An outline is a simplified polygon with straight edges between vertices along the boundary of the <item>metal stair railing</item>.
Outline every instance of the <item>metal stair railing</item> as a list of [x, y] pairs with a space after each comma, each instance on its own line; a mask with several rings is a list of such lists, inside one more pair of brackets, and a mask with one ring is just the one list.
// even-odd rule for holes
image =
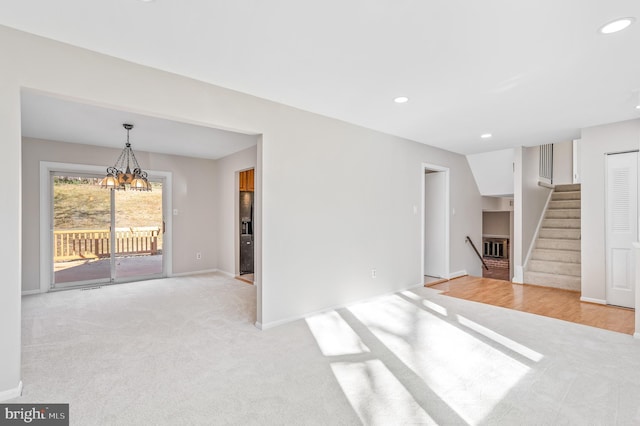
[[483, 258], [477, 249], [475, 245], [468, 235], [467, 237], [466, 235], [466, 242], [468, 241], [471, 245], [476, 254], [481, 261], [483, 266], [486, 270], [489, 270], [489, 268], [485, 262]]

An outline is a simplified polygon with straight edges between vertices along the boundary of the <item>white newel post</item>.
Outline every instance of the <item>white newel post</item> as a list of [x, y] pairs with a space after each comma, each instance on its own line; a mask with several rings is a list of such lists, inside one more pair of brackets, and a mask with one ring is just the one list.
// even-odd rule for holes
[[640, 339], [640, 242], [634, 242], [633, 245], [635, 253], [635, 269], [636, 267], [635, 276], [635, 325], [634, 338]]

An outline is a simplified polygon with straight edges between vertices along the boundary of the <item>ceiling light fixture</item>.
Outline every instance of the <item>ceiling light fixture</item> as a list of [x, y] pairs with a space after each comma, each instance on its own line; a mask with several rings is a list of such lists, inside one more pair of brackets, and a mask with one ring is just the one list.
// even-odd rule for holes
[[620, 18], [610, 22], [602, 26], [598, 31], [602, 34], [612, 34], [623, 30], [630, 26], [636, 19], [632, 17], [626, 17], [624, 18]]
[[394, 98], [394, 102], [400, 104], [408, 102], [409, 98], [405, 96], [402, 96]]
[[[102, 188], [120, 190], [125, 190], [128, 184], [131, 190], [144, 191], [151, 191], [151, 185], [147, 179], [148, 174], [141, 169], [138, 163], [129, 141], [129, 131], [135, 126], [126, 123], [122, 125], [127, 130], [127, 139], [125, 147], [116, 161], [114, 166], [107, 168], [107, 175], [102, 180], [100, 184]], [[133, 165], [133, 171], [130, 169]]]
[[492, 137], [492, 134], [490, 133], [485, 133], [479, 136], [483, 139], [488, 139]]

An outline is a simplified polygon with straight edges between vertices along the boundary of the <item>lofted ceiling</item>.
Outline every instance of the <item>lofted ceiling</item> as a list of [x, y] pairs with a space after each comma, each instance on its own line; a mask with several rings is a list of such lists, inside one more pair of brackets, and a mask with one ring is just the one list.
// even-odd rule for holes
[[[561, 1], [457, 0], [418, 1], [414, 0], [341, 1], [257, 0], [153, 0], [115, 0], [96, 2], [81, 0], [0, 0], [0, 24], [135, 62], [190, 77], [463, 154], [491, 151], [513, 146], [558, 142], [578, 138], [581, 128], [640, 117], [640, 110], [636, 109], [640, 87], [640, 21], [616, 34], [602, 35], [597, 29], [615, 18], [631, 16], [640, 19], [640, 3], [636, 0], [565, 0]], [[409, 96], [409, 102], [399, 105], [392, 101], [397, 96]], [[480, 139], [482, 133], [492, 133], [491, 139]]]

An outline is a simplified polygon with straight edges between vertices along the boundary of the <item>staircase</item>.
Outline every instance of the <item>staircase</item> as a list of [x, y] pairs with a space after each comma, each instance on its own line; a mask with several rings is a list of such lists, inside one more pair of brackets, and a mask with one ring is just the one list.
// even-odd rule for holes
[[536, 242], [524, 274], [524, 283], [581, 291], [581, 218], [581, 199], [580, 184], [556, 185], [542, 223]]

